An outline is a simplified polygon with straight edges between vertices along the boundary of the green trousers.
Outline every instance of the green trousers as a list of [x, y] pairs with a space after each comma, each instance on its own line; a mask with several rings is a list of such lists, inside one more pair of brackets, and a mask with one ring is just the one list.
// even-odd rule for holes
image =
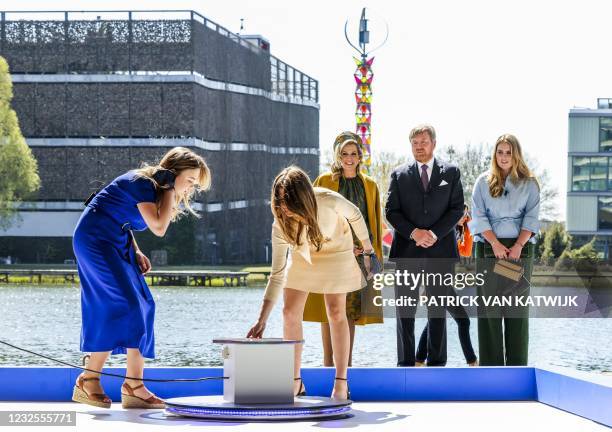
[[[529, 306], [510, 307], [500, 306], [491, 306], [479, 308], [478, 330], [480, 366], [522, 366], [527, 365], [528, 357], [529, 326]], [[478, 288], [478, 295], [483, 296], [494, 296], [499, 294], [504, 285], [515, 284], [514, 282], [493, 272], [493, 267], [496, 261], [491, 247], [488, 243], [475, 242], [476, 271], [480, 273], [485, 273], [484, 278], [485, 282], [483, 286]], [[520, 262], [524, 269], [524, 277], [523, 284], [525, 288], [521, 290], [520, 295], [529, 296], [529, 282], [531, 278], [535, 245], [527, 242], [522, 251]], [[500, 239], [498, 240], [508, 248], [514, 244], [516, 239]]]

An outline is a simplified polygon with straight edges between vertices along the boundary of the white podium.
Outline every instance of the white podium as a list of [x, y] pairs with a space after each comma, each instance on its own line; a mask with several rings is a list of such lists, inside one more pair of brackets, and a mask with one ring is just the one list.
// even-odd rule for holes
[[294, 353], [295, 345], [304, 342], [296, 340], [236, 338], [238, 339], [213, 339], [214, 343], [221, 344], [224, 364], [223, 398], [219, 395], [178, 397], [165, 400], [167, 414], [211, 420], [228, 421], [265, 421], [317, 419], [336, 419], [345, 418], [350, 415], [352, 400], [336, 400], [328, 397], [312, 396], [293, 397], [294, 370]]
[[214, 339], [213, 343], [222, 344], [222, 356], [224, 360], [224, 373], [229, 379], [224, 380], [223, 389], [223, 399], [227, 402], [239, 404], [289, 404], [294, 402], [293, 390], [294, 376], [294, 355], [295, 345], [304, 342], [300, 340], [287, 340], [276, 338], [259, 339], [234, 338], [230, 339]]

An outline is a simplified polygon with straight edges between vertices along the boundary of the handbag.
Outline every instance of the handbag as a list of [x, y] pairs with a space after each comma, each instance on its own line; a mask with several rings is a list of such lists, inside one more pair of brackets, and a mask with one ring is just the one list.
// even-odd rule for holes
[[383, 268], [382, 264], [378, 258], [377, 255], [373, 253], [373, 254], [370, 255], [370, 264], [371, 262], [370, 268], [370, 272], [373, 274], [379, 274], [383, 272]]
[[[515, 262], [504, 259], [496, 259], [492, 271], [503, 278], [498, 285], [497, 289], [498, 295], [508, 296], [509, 295], [519, 295], [524, 293], [529, 289], [531, 285], [529, 281], [524, 275], [524, 269], [520, 262]], [[494, 258], [492, 247], [487, 243], [485, 243], [484, 255], [486, 259]], [[524, 249], [521, 254], [521, 258], [527, 257], [527, 253]]]
[[522, 266], [503, 259], [498, 259], [494, 266], [493, 271], [495, 273], [502, 276], [515, 281], [519, 281], [524, 274], [524, 270]]

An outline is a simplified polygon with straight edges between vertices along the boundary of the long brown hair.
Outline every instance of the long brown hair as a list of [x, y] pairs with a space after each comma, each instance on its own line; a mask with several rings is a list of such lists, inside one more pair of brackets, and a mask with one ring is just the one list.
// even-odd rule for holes
[[141, 168], [135, 170], [137, 177], [148, 178], [155, 186], [157, 194], [157, 203], [159, 206], [163, 191], [166, 187], [157, 183], [153, 176], [160, 170], [168, 170], [172, 172], [177, 176], [184, 170], [189, 169], [199, 169], [199, 176], [194, 190], [180, 196], [175, 193], [175, 201], [173, 206], [172, 221], [176, 220], [188, 212], [197, 217], [199, 217], [198, 213], [191, 207], [191, 202], [196, 191], [200, 191], [209, 190], [211, 183], [211, 172], [203, 157], [188, 149], [183, 147], [174, 147], [166, 153], [156, 165], [143, 164]]
[[[318, 208], [313, 187], [306, 173], [297, 166], [289, 166], [281, 171], [274, 180], [271, 193], [271, 204], [272, 212], [279, 223], [283, 234], [290, 244], [299, 246], [301, 235], [304, 229], [308, 229], [307, 235], [310, 244], [316, 247], [317, 251], [321, 249], [324, 239], [319, 227], [317, 219]], [[289, 211], [300, 217], [297, 219], [286, 216], [281, 208], [281, 204], [285, 205]]]
[[344, 147], [351, 144], [356, 146], [359, 157], [359, 162], [356, 168], [356, 172], [359, 173], [361, 169], [361, 165], [363, 157], [362, 141], [358, 134], [348, 131], [346, 131], [339, 134], [334, 141], [334, 161], [331, 166], [332, 178], [336, 182], [343, 174], [343, 170], [341, 160], [341, 155]]
[[487, 180], [491, 197], [500, 197], [504, 191], [505, 178], [501, 169], [497, 163], [496, 158], [496, 153], [500, 144], [505, 143], [511, 146], [512, 167], [509, 174], [511, 181], [515, 184], [521, 181], [532, 179], [539, 185], [534, 175], [530, 170], [524, 160], [520, 144], [517, 138], [511, 134], [502, 134], [497, 140], [493, 150], [493, 155], [491, 161], [491, 168], [489, 176]]

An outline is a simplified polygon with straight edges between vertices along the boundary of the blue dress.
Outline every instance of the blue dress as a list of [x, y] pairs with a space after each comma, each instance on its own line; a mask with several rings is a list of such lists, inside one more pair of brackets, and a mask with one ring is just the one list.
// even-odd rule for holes
[[112, 354], [126, 354], [126, 348], [138, 348], [145, 358], [154, 358], [154, 321], [155, 305], [154, 300], [135, 259], [135, 252], [130, 241], [129, 229], [140, 231], [148, 228], [137, 207], [138, 202], [156, 202], [156, 192], [153, 183], [145, 178], [137, 178], [133, 170], [114, 180], [97, 194], [88, 205], [78, 221], [73, 238], [73, 247], [77, 262], [81, 288], [82, 326], [80, 348], [83, 352], [113, 351]]

